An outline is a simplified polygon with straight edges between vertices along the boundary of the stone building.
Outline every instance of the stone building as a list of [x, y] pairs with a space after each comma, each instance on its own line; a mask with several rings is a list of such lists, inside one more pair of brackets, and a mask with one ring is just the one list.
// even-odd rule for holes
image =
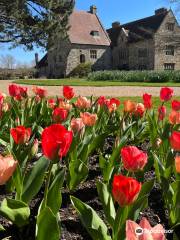
[[70, 17], [69, 23], [70, 27], [68, 34], [68, 39], [65, 40], [59, 39], [55, 42], [53, 49], [49, 50], [47, 54], [37, 63], [37, 68], [40, 76], [53, 77], [57, 78], [69, 75], [73, 69], [81, 63], [90, 62], [94, 70], [100, 70], [111, 69], [111, 54], [110, 41], [109, 37], [100, 20], [97, 15], [97, 9], [95, 6], [91, 6], [89, 12], [83, 11], [78, 11], [74, 10]]
[[145, 18], [122, 25], [121, 26], [119, 22], [115, 22], [112, 24], [112, 28], [107, 30], [111, 40], [112, 54], [112, 61], [113, 69], [128, 70], [146, 70], [144, 69], [153, 70], [180, 70], [180, 27], [172, 11], [164, 8], [160, 9], [156, 10], [154, 15], [149, 17]]

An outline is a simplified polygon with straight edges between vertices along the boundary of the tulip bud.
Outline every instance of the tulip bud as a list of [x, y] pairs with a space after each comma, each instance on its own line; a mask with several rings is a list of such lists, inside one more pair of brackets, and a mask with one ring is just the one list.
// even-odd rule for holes
[[38, 152], [38, 146], [39, 144], [38, 139], [35, 139], [33, 145], [31, 149], [31, 157], [34, 157]]

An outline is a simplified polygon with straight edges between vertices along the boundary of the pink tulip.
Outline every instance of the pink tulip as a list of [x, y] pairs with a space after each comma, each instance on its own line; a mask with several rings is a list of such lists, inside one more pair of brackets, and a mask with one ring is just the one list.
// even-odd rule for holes
[[[155, 227], [151, 227], [150, 223], [148, 221], [144, 216], [138, 225], [136, 222], [129, 220], [126, 221], [126, 240], [165, 240], [164, 229], [162, 225], [160, 224], [156, 225]], [[140, 231], [141, 229], [141, 233]]]
[[15, 170], [17, 165], [17, 161], [14, 160], [12, 156], [8, 156], [4, 157], [0, 155], [0, 185], [4, 185], [10, 178], [13, 174]]
[[73, 118], [71, 121], [71, 128], [74, 133], [78, 133], [81, 132], [81, 131], [84, 127], [85, 126], [82, 119], [80, 118]]

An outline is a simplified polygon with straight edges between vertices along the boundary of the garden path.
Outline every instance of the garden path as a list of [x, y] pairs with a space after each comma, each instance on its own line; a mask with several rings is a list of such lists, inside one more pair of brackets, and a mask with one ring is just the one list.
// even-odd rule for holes
[[[123, 86], [113, 86], [103, 87], [77, 86], [72, 87], [75, 89], [76, 95], [89, 96], [93, 95], [94, 96], [98, 96], [102, 95], [112, 97], [123, 97], [127, 96], [131, 97], [142, 96], [142, 94], [146, 92], [153, 95], [154, 96], [159, 96], [159, 94], [161, 87], [153, 87]], [[48, 90], [48, 95], [51, 96], [60, 95], [62, 92], [62, 86], [44, 86], [46, 87], [44, 88]], [[2, 92], [8, 94], [8, 86], [11, 82], [12, 81], [6, 80], [0, 80], [0, 92]], [[180, 96], [180, 87], [173, 87], [175, 96]], [[27, 85], [28, 89], [32, 89], [32, 85]], [[29, 95], [33, 94], [31, 90]]]

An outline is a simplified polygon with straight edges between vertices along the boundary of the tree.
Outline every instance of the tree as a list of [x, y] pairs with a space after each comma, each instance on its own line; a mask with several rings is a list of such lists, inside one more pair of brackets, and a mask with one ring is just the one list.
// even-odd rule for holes
[[52, 45], [53, 45], [54, 39], [58, 36], [67, 37], [68, 25], [68, 19], [74, 7], [74, 0], [11, 0], [0, 0], [0, 43], [12, 43], [12, 46], [23, 45], [28, 49], [32, 50], [34, 45], [46, 48], [46, 49]]
[[14, 69], [16, 66], [16, 60], [12, 55], [6, 54], [8, 55], [4, 55], [0, 56], [0, 61], [2, 68], [9, 69]]

